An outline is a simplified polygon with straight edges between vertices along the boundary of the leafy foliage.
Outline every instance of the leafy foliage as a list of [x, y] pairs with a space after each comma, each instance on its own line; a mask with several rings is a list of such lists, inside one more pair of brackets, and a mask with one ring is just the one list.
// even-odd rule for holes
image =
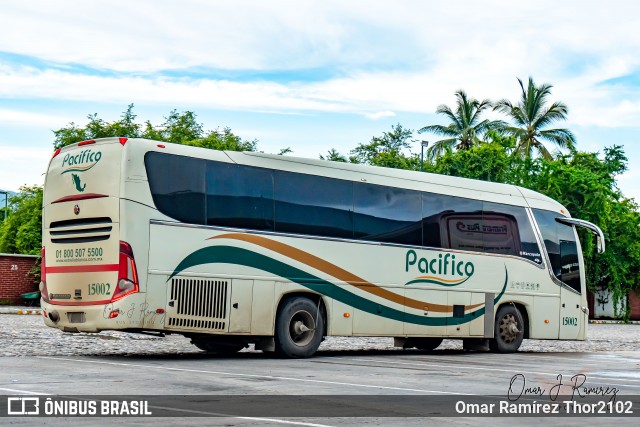
[[43, 190], [41, 186], [31, 186], [33, 187], [22, 186], [18, 194], [9, 199], [10, 207], [10, 212], [6, 220], [0, 226], [0, 252], [9, 253], [34, 254], [39, 254], [41, 247], [41, 237], [42, 223], [41, 214]]
[[592, 236], [582, 234], [583, 250], [586, 266], [588, 288], [593, 290], [597, 287], [603, 287], [613, 292], [614, 300], [618, 302], [640, 283], [640, 216], [636, 202], [623, 197], [616, 184], [615, 177], [626, 170], [626, 157], [620, 145], [604, 149], [604, 155], [602, 159], [595, 153], [576, 152], [570, 155], [561, 156], [554, 160], [540, 159], [526, 163], [517, 169], [527, 172], [526, 176], [521, 177], [521, 184], [557, 200], [568, 208], [572, 216], [590, 221], [601, 227], [606, 237], [607, 251], [603, 254], [597, 254]]
[[322, 155], [318, 155], [321, 160], [326, 160], [340, 162], [348, 162], [348, 159], [343, 155], [338, 152], [335, 148], [331, 148], [327, 153], [326, 157]]
[[133, 113], [133, 104], [130, 104], [119, 120], [109, 123], [99, 118], [97, 114], [88, 115], [89, 122], [83, 127], [79, 127], [73, 122], [66, 127], [54, 131], [54, 148], [60, 148], [84, 140], [109, 137], [145, 138], [155, 140], [221, 150], [244, 151], [257, 151], [257, 140], [248, 141], [243, 140], [232, 132], [230, 128], [226, 127], [221, 130], [218, 128], [205, 132], [203, 124], [197, 121], [197, 117], [195, 113], [188, 111], [180, 113], [176, 110], [172, 110], [161, 125], [155, 127], [150, 121], [146, 121], [143, 126], [135, 121], [137, 116]]
[[514, 184], [545, 194], [566, 206], [573, 216], [593, 222], [601, 228], [605, 234], [607, 250], [603, 255], [597, 253], [592, 235], [580, 231], [587, 276], [587, 287], [593, 291], [599, 286], [613, 292], [614, 300], [620, 303], [632, 289], [640, 289], [640, 215], [636, 202], [623, 196], [617, 187], [615, 177], [626, 170], [626, 157], [620, 146], [605, 148], [602, 157], [596, 153], [575, 152], [554, 159], [521, 157], [508, 155], [499, 141], [476, 146], [466, 151], [448, 152], [430, 166], [430, 170], [437, 173]]
[[441, 174], [450, 175], [495, 182], [505, 182], [508, 178], [509, 174], [510, 160], [503, 147], [496, 143], [487, 143], [470, 148], [467, 150], [461, 150], [456, 152], [448, 151], [442, 156], [438, 158], [434, 164], [430, 165], [428, 171]]
[[221, 130], [218, 129], [208, 132], [204, 138], [191, 140], [183, 142], [183, 144], [205, 148], [220, 150], [237, 151], [256, 151], [257, 147], [257, 140], [247, 141], [248, 140], [243, 140], [232, 132], [230, 128], [226, 127]]
[[379, 166], [402, 169], [418, 170], [420, 162], [418, 155], [414, 154], [409, 151], [410, 145], [408, 141], [411, 137], [414, 131], [404, 128], [399, 123], [391, 127], [393, 129], [389, 132], [383, 132], [382, 137], [373, 137], [368, 144], [360, 144], [354, 149], [351, 152], [350, 162]]

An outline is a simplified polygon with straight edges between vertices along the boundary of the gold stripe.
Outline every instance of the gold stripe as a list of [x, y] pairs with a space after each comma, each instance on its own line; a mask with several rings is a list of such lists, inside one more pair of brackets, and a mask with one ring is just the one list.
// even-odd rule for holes
[[435, 276], [419, 276], [415, 279], [413, 280], [422, 279], [431, 279], [436, 280], [441, 282], [450, 283], [457, 283], [465, 281], [467, 279], [451, 279], [453, 280], [442, 279]]
[[[332, 276], [359, 289], [395, 303], [420, 310], [442, 313], [450, 313], [454, 311], [452, 306], [431, 303], [404, 297], [367, 281], [337, 266], [309, 253], [280, 242], [255, 235], [236, 233], [231, 233], [209, 238], [208, 240], [225, 238], [239, 240], [251, 243], [266, 248], [310, 266], [316, 269]], [[484, 304], [474, 304], [476, 305], [465, 306], [465, 311], [470, 310], [481, 306]]]

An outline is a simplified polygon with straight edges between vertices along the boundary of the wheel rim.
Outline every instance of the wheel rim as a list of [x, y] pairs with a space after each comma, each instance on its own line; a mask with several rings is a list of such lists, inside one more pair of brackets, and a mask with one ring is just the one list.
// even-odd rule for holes
[[308, 311], [301, 310], [294, 313], [289, 322], [289, 332], [292, 342], [296, 345], [302, 347], [307, 345], [312, 341], [315, 334], [315, 321], [312, 315]]
[[520, 333], [517, 320], [513, 314], [507, 314], [501, 319], [499, 327], [500, 329], [500, 336], [503, 341], [508, 344], [516, 340]]

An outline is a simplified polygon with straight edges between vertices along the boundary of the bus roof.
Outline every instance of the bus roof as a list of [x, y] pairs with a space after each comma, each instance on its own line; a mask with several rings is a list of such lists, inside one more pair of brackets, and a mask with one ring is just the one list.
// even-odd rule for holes
[[[268, 167], [283, 168], [286, 161], [292, 165], [301, 166], [309, 172], [309, 166], [313, 167], [316, 171], [331, 169], [330, 175], [341, 179], [338, 171], [351, 172], [378, 177], [388, 182], [370, 182], [378, 184], [410, 188], [415, 188], [409, 182], [419, 184], [421, 190], [432, 191], [447, 194], [451, 191], [457, 192], [462, 190], [478, 193], [472, 198], [487, 199], [487, 193], [518, 198], [524, 198], [527, 203], [531, 207], [557, 211], [569, 216], [567, 209], [555, 200], [538, 192], [518, 186], [513, 185], [438, 174], [382, 167], [297, 157], [250, 152], [225, 152], [235, 163], [259, 165], [253, 161], [249, 161], [246, 157], [261, 158], [260, 165]], [[424, 187], [437, 187], [445, 191], [438, 191], [433, 189]]]
[[[138, 138], [120, 138], [114, 137], [91, 140], [97, 145], [116, 143], [133, 148], [134, 144], [139, 149], [156, 151], [220, 161], [230, 161], [238, 164], [312, 174], [336, 178], [431, 192], [456, 195], [469, 198], [550, 210], [569, 216], [567, 209], [556, 201], [538, 192], [514, 185], [422, 172], [325, 160], [251, 152], [222, 151]], [[80, 143], [65, 147], [76, 147]]]

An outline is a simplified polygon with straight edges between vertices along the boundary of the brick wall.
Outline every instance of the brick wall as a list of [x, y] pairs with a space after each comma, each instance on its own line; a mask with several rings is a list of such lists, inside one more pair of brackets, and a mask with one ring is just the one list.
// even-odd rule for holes
[[21, 304], [20, 295], [27, 292], [38, 291], [38, 285], [28, 273], [31, 269], [37, 260], [37, 256], [33, 255], [24, 255], [0, 254], [0, 302], [9, 301], [14, 304]]
[[637, 290], [632, 290], [629, 294], [630, 316], [630, 320], [640, 320], [640, 289], [635, 289]]

